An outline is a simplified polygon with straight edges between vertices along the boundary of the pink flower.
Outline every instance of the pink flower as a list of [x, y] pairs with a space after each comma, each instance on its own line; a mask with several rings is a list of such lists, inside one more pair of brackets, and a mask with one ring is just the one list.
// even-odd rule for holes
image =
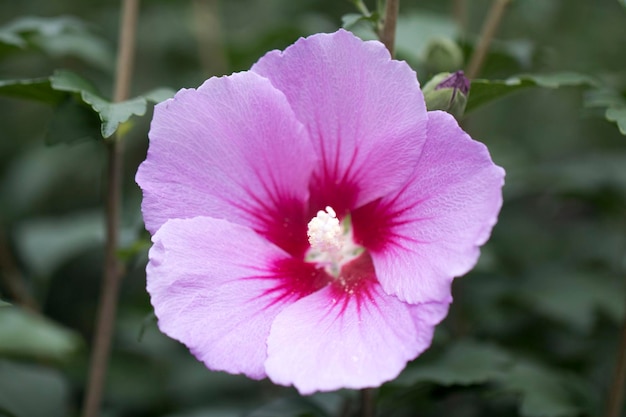
[[469, 271], [479, 258], [479, 247], [487, 240], [501, 206], [504, 171], [493, 163], [485, 146], [471, 139], [446, 112], [427, 112], [415, 74], [405, 62], [392, 60], [381, 42], [364, 42], [342, 30], [331, 34], [318, 34], [298, 41], [284, 51], [270, 51], [248, 71], [206, 81], [199, 89], [180, 90], [175, 97], [157, 106], [152, 123], [148, 156], [136, 175], [144, 194], [143, 214], [154, 241], [147, 270], [147, 285], [161, 331], [185, 344], [209, 368], [295, 386], [302, 394], [335, 389], [373, 387], [396, 377], [403, 368], [430, 345], [435, 325], [446, 316], [451, 297], [451, 279]]

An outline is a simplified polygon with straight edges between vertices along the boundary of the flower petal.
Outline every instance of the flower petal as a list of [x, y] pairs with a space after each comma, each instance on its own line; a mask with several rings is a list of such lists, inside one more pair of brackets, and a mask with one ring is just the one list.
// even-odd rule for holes
[[452, 116], [444, 112], [429, 112], [428, 137], [415, 173], [401, 191], [388, 196], [353, 213], [355, 238], [370, 251], [378, 279], [386, 292], [398, 296], [401, 300], [413, 303], [450, 300], [450, 285], [453, 278], [465, 274], [474, 266], [480, 254], [479, 246], [486, 242], [496, 221], [502, 202], [502, 187], [504, 183], [504, 170], [493, 163], [487, 149], [482, 143], [472, 140], [458, 125]]
[[401, 187], [407, 180], [415, 165], [425, 138], [427, 115], [423, 97], [414, 71], [404, 62], [393, 60], [383, 45], [376, 41], [364, 42], [347, 31], [341, 30], [331, 34], [318, 34], [299, 40], [283, 52], [273, 51], [265, 55], [251, 69], [269, 79], [277, 88], [284, 92], [298, 118], [306, 126], [316, 151], [322, 160], [311, 181], [312, 205], [314, 210], [322, 209], [327, 205], [332, 206], [338, 213], [364, 204]]
[[284, 252], [264, 239], [248, 228], [221, 220], [204, 217], [167, 221], [152, 238], [154, 243], [149, 255], [150, 259], [147, 269], [147, 286], [161, 331], [185, 344], [199, 360], [203, 361], [210, 369], [245, 374], [253, 378], [265, 377], [266, 341], [273, 319], [290, 299], [273, 290], [275, 285], [273, 265], [287, 257]]
[[153, 234], [167, 219], [203, 216], [221, 218], [250, 227], [274, 240], [280, 231], [271, 230], [288, 222], [303, 223], [306, 232], [303, 204], [308, 198], [308, 183], [316, 158], [311, 144], [302, 126], [295, 117], [284, 95], [266, 79], [250, 71], [220, 78], [211, 78], [196, 90], [180, 90], [174, 98], [156, 106], [150, 132], [150, 145], [146, 161], [140, 166], [136, 179], [145, 193], [142, 208], [147, 229]]
[[412, 305], [400, 302], [397, 298], [385, 294], [375, 281], [369, 288], [368, 294], [363, 297], [351, 296], [337, 297], [338, 293], [330, 286], [299, 300], [282, 311], [274, 321], [268, 341], [268, 358], [266, 362], [267, 375], [273, 382], [285, 385], [294, 385], [301, 394], [345, 388], [357, 389], [376, 386], [397, 376], [409, 360], [413, 359], [430, 345], [435, 325], [447, 315], [448, 303], [439, 303]]

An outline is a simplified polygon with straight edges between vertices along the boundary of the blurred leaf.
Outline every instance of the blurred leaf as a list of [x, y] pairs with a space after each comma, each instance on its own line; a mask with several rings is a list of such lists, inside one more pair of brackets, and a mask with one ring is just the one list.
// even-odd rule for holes
[[0, 41], [23, 48], [27, 45], [26, 35], [31, 34], [39, 34], [48, 37], [52, 37], [68, 31], [82, 31], [86, 28], [80, 20], [70, 17], [53, 17], [49, 18], [35, 17], [22, 17], [0, 27]]
[[372, 20], [361, 14], [356, 14], [347, 14], [342, 17], [342, 27], [349, 30], [357, 36], [364, 40], [371, 40], [378, 39], [374, 23]]
[[69, 385], [59, 372], [40, 366], [21, 364], [5, 361], [0, 361], [0, 415], [8, 415], [12, 417], [64, 417], [68, 415], [69, 409], [68, 404], [70, 397]]
[[97, 67], [109, 70], [113, 69], [114, 55], [112, 49], [103, 39], [93, 34], [87, 25], [75, 17], [63, 16], [59, 17], [22, 17], [0, 27], [0, 44], [11, 46], [24, 49], [30, 46], [37, 48], [53, 56], [71, 56], [76, 57]]
[[[92, 196], [97, 192], [96, 188], [105, 162], [101, 144], [95, 142], [86, 142], [70, 147], [44, 147], [36, 143], [28, 151], [16, 156], [6, 167], [0, 180], [0, 211], [4, 219], [23, 219], [36, 212], [56, 195], [71, 196], [73, 200], [68, 202], [76, 207], [77, 201], [83, 201], [90, 198], [89, 194], [77, 194], [77, 190], [89, 189]], [[72, 212], [60, 217], [71, 217], [77, 213]], [[59, 239], [63, 238], [63, 232], [60, 232]], [[96, 127], [95, 135], [99, 135]]]
[[88, 213], [76, 213], [70, 217], [34, 219], [21, 223], [16, 231], [16, 242], [20, 253], [34, 273], [38, 275], [44, 275], [52, 273], [57, 266], [78, 252], [88, 247], [100, 244], [104, 241], [104, 231], [102, 214], [98, 212]]
[[419, 358], [393, 382], [402, 385], [411, 385], [421, 382], [432, 382], [443, 385], [460, 385], [483, 384], [503, 373], [510, 361], [509, 355], [504, 351], [494, 345], [466, 340], [455, 343], [447, 349], [441, 357], [430, 363], [421, 363]]
[[550, 163], [539, 165], [528, 171], [533, 181], [530, 187], [536, 189], [539, 184], [548, 185], [548, 189], [562, 193], [569, 192], [576, 192], [593, 193], [603, 188], [609, 187], [626, 195], [626, 171], [624, 167], [626, 163], [626, 154], [618, 152], [592, 152], [567, 160], [562, 160], [558, 164]]
[[47, 126], [44, 139], [46, 144], [51, 145], [64, 144], [75, 144], [79, 142], [90, 140], [96, 140], [101, 137], [100, 131], [101, 127], [100, 118], [89, 108], [68, 97], [55, 107], [53, 115]]
[[[101, 212], [76, 212], [72, 216], [41, 218], [32, 218], [16, 227], [16, 242], [19, 252], [36, 275], [44, 276], [53, 272], [59, 265], [87, 248], [101, 245], [104, 241], [103, 216]], [[143, 241], [137, 241], [137, 230], [133, 226], [121, 227], [121, 234], [120, 238], [121, 244], [128, 245], [134, 242], [141, 246], [136, 249], [136, 253], [145, 248]]]
[[398, 53], [409, 57], [418, 58], [422, 58], [430, 41], [436, 38], [441, 38], [452, 39], [456, 38], [459, 32], [458, 28], [454, 20], [447, 16], [424, 11], [409, 13], [399, 15], [396, 38], [396, 49]]
[[[101, 121], [101, 136], [107, 138], [113, 135], [120, 125], [126, 122], [133, 116], [143, 116], [147, 109], [147, 101], [157, 103], [174, 95], [173, 90], [165, 88], [155, 89], [141, 96], [119, 103], [113, 103], [101, 97], [93, 85], [88, 81], [76, 74], [65, 70], [57, 70], [51, 77], [26, 80], [12, 80], [0, 81], [0, 95], [5, 95], [11, 97], [35, 100], [63, 107], [63, 101], [67, 96], [58, 92], [73, 93], [79, 101], [88, 105], [99, 117]], [[67, 142], [74, 142], [88, 135], [88, 129], [82, 129], [78, 133], [65, 136], [49, 134], [48, 139], [50, 143]], [[76, 114], [73, 110], [66, 107], [56, 114], [63, 119], [59, 122], [52, 122], [53, 127], [65, 124], [68, 120], [74, 120]]]
[[173, 97], [175, 92], [172, 88], [161, 87], [150, 91], [142, 95], [147, 101], [154, 103], [159, 103]]
[[67, 70], [57, 70], [49, 79], [51, 88], [56, 91], [70, 92], [79, 94], [86, 93], [97, 95], [98, 93], [93, 84], [79, 75]]
[[59, 103], [67, 97], [67, 93], [77, 93], [88, 92], [94, 94], [96, 93], [96, 89], [90, 82], [79, 76], [69, 71], [61, 70], [57, 70], [51, 77], [44, 78], [9, 80], [0, 80], [0, 95], [16, 98], [26, 99], [40, 101], [47, 104], [55, 105]]
[[598, 84], [593, 78], [583, 74], [567, 72], [559, 73], [538, 75], [528, 74], [511, 77], [505, 80], [491, 80], [477, 79], [472, 81], [467, 105], [465, 113], [469, 113], [479, 107], [517, 91], [534, 87], [538, 87], [554, 89], [562, 87], [576, 86], [585, 87], [592, 87]]
[[177, 412], [173, 414], [168, 414], [164, 417], [211, 417], [215, 416], [226, 417], [241, 417], [241, 410], [237, 408], [233, 407], [228, 408], [226, 407], [208, 407], [190, 411]]
[[515, 365], [500, 381], [503, 390], [521, 395], [520, 413], [525, 417], [571, 417], [578, 416], [586, 411], [589, 394], [589, 389], [580, 385], [578, 380], [568, 375], [564, 375], [554, 372], [532, 363], [524, 362]]
[[624, 299], [626, 299], [626, 293], [620, 281], [608, 276], [603, 276], [594, 271], [589, 273], [579, 270], [565, 270], [559, 268], [534, 272], [519, 290], [517, 294], [531, 309], [536, 310], [551, 318], [585, 332], [589, 332], [594, 322], [596, 312], [603, 311], [618, 324], [624, 315]]
[[258, 409], [251, 413], [246, 415], [246, 417], [328, 417], [332, 416], [310, 399], [306, 397], [292, 397], [277, 400]]
[[361, 14], [355, 13], [349, 13], [351, 14], [346, 14], [342, 16], [342, 27], [346, 29], [349, 29], [360, 21], [366, 17]]
[[365, 23], [369, 25], [373, 30], [378, 20], [378, 16], [375, 12], [369, 16], [366, 16], [362, 14], [355, 13], [351, 13], [342, 16], [342, 27], [346, 29], [350, 29], [354, 27], [360, 23]]
[[134, 242], [133, 242], [128, 246], [120, 249], [117, 254], [119, 258], [126, 262], [130, 261], [134, 257], [140, 254], [147, 253], [149, 249], [152, 245], [151, 241], [147, 238], [141, 238]]
[[608, 121], [616, 123], [620, 131], [624, 135], [626, 135], [626, 97], [617, 91], [607, 88], [600, 88], [589, 91], [585, 96], [585, 106], [589, 108], [599, 108], [603, 109], [603, 115]]
[[602, 87], [604, 88], [599, 88], [590, 90], [585, 93], [584, 100], [585, 106], [589, 108], [598, 107], [602, 108], [611, 107], [617, 107], [626, 105], [626, 99], [618, 91], [608, 88]]
[[11, 304], [5, 301], [0, 299], [0, 307], [7, 307], [11, 306]]
[[0, 80], [0, 95], [15, 98], [34, 100], [43, 102], [49, 104], [56, 104], [62, 99], [63, 94], [50, 88], [50, 78], [35, 78], [37, 79], [13, 80]]
[[611, 107], [606, 110], [605, 116], [609, 121], [617, 123], [619, 129], [622, 134], [626, 136], [626, 107]]
[[10, 356], [54, 360], [65, 360], [76, 351], [82, 343], [80, 339], [75, 333], [48, 320], [43, 317], [16, 307], [5, 307], [0, 310], [0, 356]]

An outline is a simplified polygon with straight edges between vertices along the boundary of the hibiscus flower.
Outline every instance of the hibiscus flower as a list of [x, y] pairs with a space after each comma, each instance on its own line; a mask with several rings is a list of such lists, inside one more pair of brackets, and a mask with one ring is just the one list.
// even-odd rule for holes
[[156, 106], [149, 135], [150, 143], [146, 161], [141, 164], [136, 179], [143, 191], [143, 216], [153, 241], [147, 268], [147, 286], [161, 331], [185, 344], [208, 368], [294, 386], [303, 394], [337, 389], [373, 387], [396, 377], [400, 371], [430, 345], [435, 326], [446, 316], [451, 299], [451, 280], [471, 270], [479, 256], [479, 246], [487, 241], [501, 206], [504, 171], [493, 163], [486, 147], [470, 138], [447, 112], [428, 112], [414, 71], [404, 62], [393, 60], [380, 42], [363, 41], [344, 30], [330, 34], [318, 34], [299, 40], [284, 51], [270, 51], [248, 71], [208, 80], [197, 89], [182, 89], [171, 99]]

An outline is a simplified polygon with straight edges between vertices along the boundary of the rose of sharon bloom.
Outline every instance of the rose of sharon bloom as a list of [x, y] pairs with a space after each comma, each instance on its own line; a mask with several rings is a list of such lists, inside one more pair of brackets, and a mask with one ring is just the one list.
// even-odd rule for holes
[[477, 262], [480, 247], [488, 238], [501, 206], [504, 171], [493, 163], [485, 146], [471, 139], [447, 112], [427, 112], [415, 72], [404, 62], [393, 60], [380, 42], [364, 42], [346, 30], [302, 38], [284, 51], [270, 51], [248, 71], [208, 80], [197, 89], [185, 89], [155, 108], [147, 160], [141, 164], [136, 178], [144, 196], [142, 208], [147, 229], [154, 235], [147, 268], [147, 286], [161, 331], [185, 344], [208, 368], [295, 386], [302, 394], [345, 388], [373, 387], [396, 377], [400, 371], [430, 345], [435, 326], [447, 315], [453, 278], [467, 273]]

